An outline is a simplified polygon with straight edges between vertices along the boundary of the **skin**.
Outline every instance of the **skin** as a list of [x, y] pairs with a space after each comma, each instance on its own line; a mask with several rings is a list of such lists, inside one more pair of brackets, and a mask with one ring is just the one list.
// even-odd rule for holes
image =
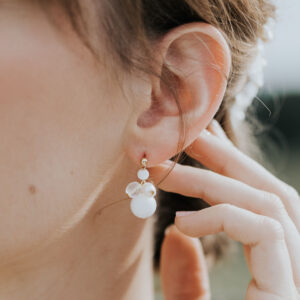
[[[180, 131], [180, 115], [176, 103], [162, 87], [159, 78], [143, 74], [125, 74], [113, 64], [99, 34], [98, 49], [105, 61], [97, 61], [72, 29], [59, 7], [48, 7], [55, 17], [56, 27], [37, 5], [30, 1], [0, 1], [0, 106], [0, 191], [0, 299], [14, 300], [51, 299], [107, 299], [116, 300], [153, 299], [152, 265], [153, 219], [138, 219], [130, 213], [129, 202], [124, 192], [127, 184], [136, 180], [136, 172], [140, 167], [140, 160], [146, 154], [154, 181], [165, 175], [167, 162], [176, 152]], [[168, 64], [181, 86], [182, 114], [187, 118], [185, 149], [193, 145], [194, 156], [202, 155], [205, 147], [201, 146], [199, 133], [210, 124], [223, 99], [227, 82], [224, 76], [229, 74], [231, 61], [229, 48], [224, 38], [218, 30], [207, 24], [196, 22], [177, 27], [153, 44], [158, 72], [162, 72], [164, 64]], [[188, 264], [187, 272], [197, 268], [203, 273], [189, 283], [195, 300], [208, 284], [199, 243], [186, 235], [198, 236], [204, 233], [198, 228], [217, 231], [222, 218], [216, 212], [215, 225], [208, 222], [205, 228], [197, 214], [192, 217], [176, 217], [176, 225], [185, 235], [173, 229], [166, 236], [162, 260], [162, 277], [167, 299], [174, 299], [171, 291], [176, 291], [178, 279], [168, 281], [168, 270], [172, 268], [172, 274], [179, 274], [184, 263]], [[211, 145], [211, 155], [218, 157], [221, 148], [230, 160], [229, 166], [236, 159], [243, 172], [223, 175], [236, 177], [236, 182], [227, 181], [222, 186], [223, 177], [206, 176], [220, 187], [220, 193], [232, 183], [234, 191], [244, 188], [245, 198], [261, 199], [239, 181], [250, 180], [245, 184], [255, 185], [256, 174], [261, 174], [259, 192], [264, 188], [275, 194], [280, 191], [278, 198], [267, 198], [269, 207], [285, 198], [285, 204], [294, 202], [289, 198], [292, 189], [279, 189], [278, 180], [271, 181], [269, 175], [251, 161], [245, 164], [234, 147], [228, 148], [224, 135], [220, 143]], [[192, 189], [182, 187], [182, 168], [176, 168], [172, 174], [160, 187], [185, 194], [190, 189], [197, 197], [201, 192], [201, 170], [193, 170], [188, 183], [192, 185]], [[277, 264], [286, 276], [283, 284], [278, 285], [278, 278], [274, 278], [274, 289], [291, 281], [290, 269], [284, 265], [287, 252], [280, 234], [271, 225], [282, 223], [281, 219], [268, 223], [270, 232], [281, 241], [281, 248], [271, 253], [267, 266]], [[248, 247], [249, 261], [253, 264], [261, 259], [257, 250], [254, 256]], [[110, 72], [114, 65], [122, 81], [116, 82]], [[226, 205], [224, 211], [244, 215], [248, 207], [232, 212]], [[290, 241], [296, 229], [287, 220]], [[209, 159], [207, 153], [206, 160], [213, 169], [220, 160]], [[252, 226], [250, 221], [243, 226], [245, 237]], [[266, 237], [266, 247], [272, 248], [271, 240]], [[269, 292], [282, 293], [271, 289], [271, 282], [267, 281]], [[299, 227], [299, 219], [292, 215], [293, 222]], [[183, 264], [180, 264], [182, 253], [186, 253]], [[221, 167], [221, 171], [230, 171]]]
[[[0, 3], [0, 32], [1, 44], [0, 67], [1, 71], [0, 172], [1, 197], [0, 206], [0, 299], [7, 299], [133, 299], [145, 290], [151, 298], [152, 291], [151, 262], [150, 255], [151, 221], [143, 222], [131, 216], [127, 201], [121, 201], [101, 212], [101, 208], [109, 204], [126, 198], [124, 192], [126, 184], [136, 178], [136, 166], [125, 157], [122, 144], [125, 129], [134, 104], [126, 102], [120, 88], [111, 82], [102, 66], [96, 64], [94, 58], [71, 29], [65, 18], [59, 17], [61, 32], [53, 25], [40, 8], [23, 1]], [[113, 136], [106, 133], [113, 132]]]
[[[212, 206], [199, 211], [189, 212], [177, 212], [174, 225], [167, 229], [167, 233], [162, 248], [162, 254], [161, 267], [163, 288], [167, 299], [211, 299], [207, 267], [199, 237], [220, 232], [226, 232], [232, 239], [242, 243], [249, 270], [252, 276], [246, 294], [246, 299], [266, 300], [271, 299], [300, 299], [300, 263], [299, 259], [300, 241], [299, 234], [300, 230], [299, 195], [295, 189], [278, 179], [256, 162], [234, 147], [219, 124], [214, 120], [208, 130], [204, 130], [186, 152], [211, 170], [198, 169], [191, 167], [176, 165], [173, 172], [162, 185], [162, 189], [189, 196], [202, 198]], [[151, 169], [154, 177], [167, 167], [168, 162]], [[177, 271], [180, 265], [182, 272]]]

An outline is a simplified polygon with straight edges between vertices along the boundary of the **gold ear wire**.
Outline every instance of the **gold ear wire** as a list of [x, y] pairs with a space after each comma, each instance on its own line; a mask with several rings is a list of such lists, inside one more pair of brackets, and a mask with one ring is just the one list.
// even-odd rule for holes
[[147, 157], [146, 159], [145, 157], [141, 159], [141, 164], [145, 169], [147, 166], [147, 161], [148, 163]]

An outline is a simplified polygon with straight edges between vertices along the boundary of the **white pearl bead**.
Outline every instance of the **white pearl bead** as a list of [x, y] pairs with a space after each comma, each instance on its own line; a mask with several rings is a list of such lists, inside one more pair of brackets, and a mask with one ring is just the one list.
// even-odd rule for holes
[[139, 171], [138, 169], [137, 175], [140, 180], [147, 180], [149, 177], [149, 171], [146, 169], [140, 169]]
[[132, 199], [130, 205], [131, 210], [134, 215], [139, 218], [147, 218], [153, 215], [156, 209], [157, 205], [157, 204], [154, 198], [152, 197], [147, 197], [140, 195], [142, 196], [138, 196]]
[[129, 183], [126, 188], [126, 192], [131, 198], [136, 196], [140, 194], [141, 190], [141, 184], [138, 182], [134, 181], [134, 182]]
[[150, 182], [146, 182], [142, 185], [141, 186], [141, 193], [147, 197], [152, 197], [156, 195], [156, 190], [155, 186], [151, 183]]

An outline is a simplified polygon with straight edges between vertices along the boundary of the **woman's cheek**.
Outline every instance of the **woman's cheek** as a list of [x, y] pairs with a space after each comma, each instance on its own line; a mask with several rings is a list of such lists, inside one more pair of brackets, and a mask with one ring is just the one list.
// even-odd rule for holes
[[[95, 69], [89, 54], [83, 51], [79, 43], [77, 54], [73, 44], [72, 49], [63, 45], [60, 39], [42, 22], [39, 28], [40, 35], [28, 26], [5, 30], [3, 22], [0, 31], [0, 140], [0, 257], [12, 257], [42, 241], [66, 222], [83, 206], [89, 195], [99, 183], [107, 170], [109, 163], [115, 161], [119, 154], [122, 131], [126, 121], [126, 110], [125, 103], [118, 106], [110, 104], [119, 99], [116, 91], [107, 92], [105, 74]], [[111, 131], [114, 135], [107, 135]], [[41, 26], [45, 26], [44, 32]]]

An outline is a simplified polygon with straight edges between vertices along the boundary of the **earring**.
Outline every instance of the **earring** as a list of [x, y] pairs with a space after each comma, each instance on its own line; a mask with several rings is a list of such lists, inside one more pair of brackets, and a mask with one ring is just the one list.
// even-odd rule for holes
[[148, 162], [146, 158], [141, 158], [141, 169], [139, 169], [136, 176], [140, 179], [140, 183], [136, 181], [132, 182], [127, 185], [126, 190], [127, 195], [131, 198], [130, 207], [132, 212], [136, 217], [141, 218], [147, 218], [153, 215], [156, 209], [157, 205], [156, 201], [154, 197], [156, 194], [156, 190], [155, 186], [151, 183], [146, 181], [149, 177], [149, 172], [146, 167]]

